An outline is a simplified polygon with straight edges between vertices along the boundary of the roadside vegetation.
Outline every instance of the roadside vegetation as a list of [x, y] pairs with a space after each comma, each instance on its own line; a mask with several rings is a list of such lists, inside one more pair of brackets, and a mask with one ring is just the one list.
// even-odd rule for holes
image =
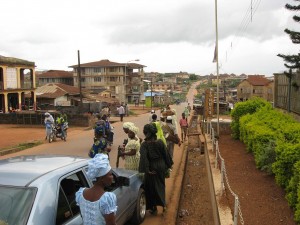
[[295, 219], [297, 223], [300, 223], [300, 143], [300, 123], [298, 122], [289, 115], [282, 112], [276, 109], [272, 108], [271, 104], [260, 98], [254, 98], [244, 102], [239, 102], [231, 112], [232, 122], [231, 124], [232, 134], [234, 138], [239, 139], [246, 144], [247, 150], [254, 155], [257, 168], [275, 175], [275, 180], [286, 192], [286, 197], [290, 206], [295, 212]]

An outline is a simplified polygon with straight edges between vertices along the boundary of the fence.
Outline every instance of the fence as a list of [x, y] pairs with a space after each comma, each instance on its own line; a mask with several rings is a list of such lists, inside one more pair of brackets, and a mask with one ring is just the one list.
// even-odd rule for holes
[[215, 168], [220, 168], [221, 176], [221, 193], [222, 195], [227, 186], [227, 188], [231, 194], [234, 198], [234, 216], [233, 214], [234, 225], [238, 225], [238, 219], [240, 219], [240, 224], [244, 225], [244, 221], [242, 215], [242, 213], [239, 200], [238, 195], [234, 193], [230, 186], [226, 170], [225, 163], [225, 162], [220, 153], [219, 148], [218, 141], [215, 137], [215, 131], [213, 127], [211, 122], [207, 122], [205, 128], [206, 126], [206, 132], [210, 137], [212, 145], [212, 151], [215, 152]]

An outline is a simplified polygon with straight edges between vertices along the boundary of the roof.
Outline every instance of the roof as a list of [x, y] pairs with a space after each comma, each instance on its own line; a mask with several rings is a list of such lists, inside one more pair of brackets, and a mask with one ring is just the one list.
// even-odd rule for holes
[[35, 92], [37, 97], [40, 98], [55, 98], [63, 96], [67, 94], [72, 95], [76, 95], [80, 94], [79, 88], [77, 87], [72, 86], [60, 83], [48, 83], [50, 84], [46, 84], [37, 88]]
[[[80, 67], [113, 67], [124, 67], [126, 66], [132, 68], [136, 68], [145, 67], [145, 66], [140, 64], [134, 63], [119, 63], [110, 61], [106, 59], [104, 60], [102, 60], [88, 63], [80, 64]], [[76, 68], [79, 66], [77, 65], [71, 65], [73, 66], [69, 66], [69, 68]]]
[[[119, 100], [115, 98], [108, 97], [102, 96], [98, 94], [96, 94], [84, 92], [83, 95], [84, 99], [87, 101], [94, 101], [110, 103], [119, 103]], [[72, 99], [76, 100], [78, 99], [74, 98]]]
[[35, 67], [35, 63], [30, 61], [25, 60], [12, 57], [8, 57], [2, 56], [0, 54], [0, 64], [2, 64], [14, 66], [23, 66], [21, 65], [26, 66]]
[[262, 75], [249, 75], [247, 79], [246, 79], [251, 85], [256, 86], [263, 86], [267, 85], [271, 82], [273, 82], [269, 80]]
[[44, 155], [29, 155], [27, 156], [21, 156], [0, 160], [0, 184], [9, 185], [13, 185], [24, 186], [41, 176], [55, 170], [60, 169], [67, 166], [75, 163], [86, 162], [88, 160], [85, 158], [72, 156]]
[[55, 70], [51, 70], [44, 72], [40, 74], [36, 74], [37, 77], [40, 78], [73, 78], [73, 72], [71, 71]]

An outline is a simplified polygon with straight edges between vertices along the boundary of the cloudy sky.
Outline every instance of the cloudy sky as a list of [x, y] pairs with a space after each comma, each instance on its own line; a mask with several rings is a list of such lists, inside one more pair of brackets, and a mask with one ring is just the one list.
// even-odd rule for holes
[[[51, 69], [70, 70], [68, 66], [77, 64], [77, 50], [80, 50], [81, 63], [85, 63], [105, 59], [116, 62], [125, 63], [131, 60], [139, 59], [141, 64], [146, 65], [145, 72], [177, 72], [182, 71], [203, 75], [212, 73], [216, 75], [216, 64], [212, 63], [214, 52], [216, 36], [215, 21], [215, 0], [111, 0], [107, 1], [93, 0], [53, 0], [49, 1], [37, 0], [6, 0], [1, 2], [0, 25], [0, 55], [19, 58], [35, 62], [38, 70]], [[285, 71], [282, 59], [276, 56], [278, 53], [289, 54], [299, 53], [299, 47], [291, 43], [290, 39], [284, 32], [285, 28], [295, 28], [297, 24], [291, 20], [294, 13], [283, 8], [286, 3], [296, 3], [292, 0], [252, 0], [252, 11], [251, 0], [218, 0], [218, 24], [220, 73], [251, 74], [263, 74], [270, 77], [273, 73]]]

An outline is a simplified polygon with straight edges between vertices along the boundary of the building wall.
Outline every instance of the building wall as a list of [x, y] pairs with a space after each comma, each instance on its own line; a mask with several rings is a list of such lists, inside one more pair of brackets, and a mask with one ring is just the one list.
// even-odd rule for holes
[[259, 97], [264, 99], [269, 102], [273, 102], [274, 84], [273, 82], [269, 83], [268, 85], [264, 86], [258, 85], [260, 86], [255, 86], [251, 84], [246, 80], [243, 80], [237, 87], [237, 101], [245, 101], [251, 98], [252, 97]]

